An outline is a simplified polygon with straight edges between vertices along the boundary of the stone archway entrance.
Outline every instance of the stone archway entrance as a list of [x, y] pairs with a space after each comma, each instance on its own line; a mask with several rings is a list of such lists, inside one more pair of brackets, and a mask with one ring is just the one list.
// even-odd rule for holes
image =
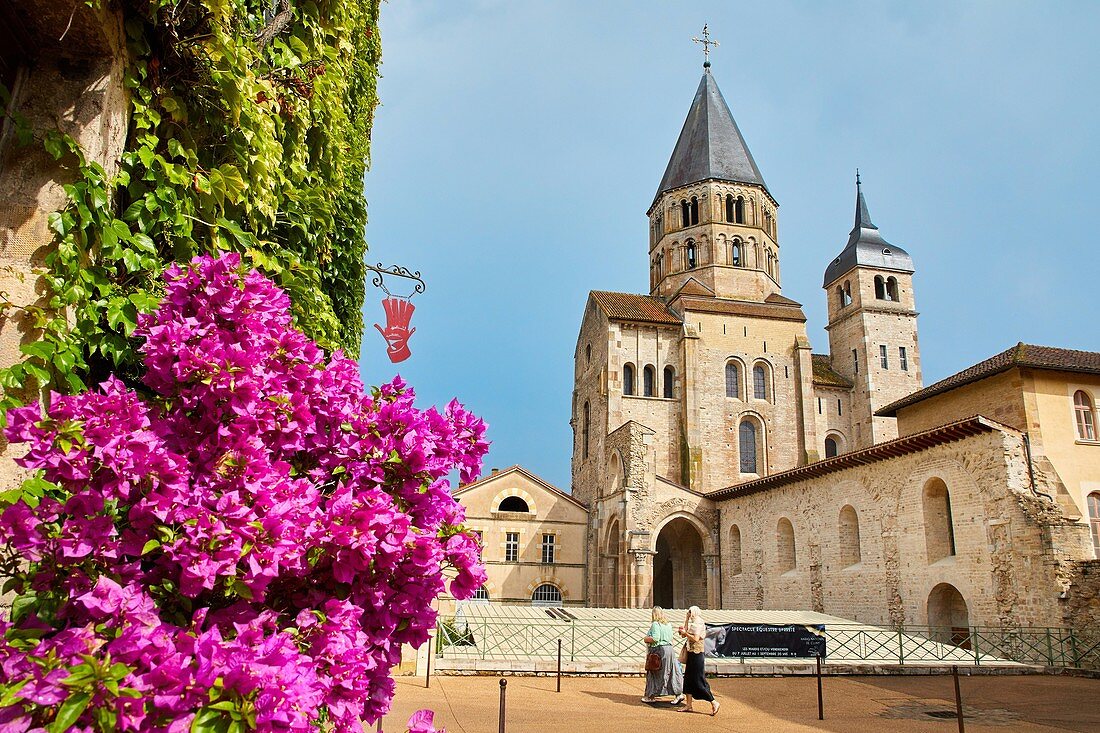
[[928, 623], [932, 630], [933, 637], [940, 641], [948, 642], [966, 648], [970, 648], [969, 640], [970, 636], [968, 610], [965, 600], [957, 588], [948, 583], [941, 583], [933, 588], [928, 599]]
[[653, 604], [665, 608], [681, 609], [692, 605], [707, 606], [707, 584], [703, 556], [703, 539], [698, 529], [687, 519], [675, 518], [660, 530], [656, 543], [653, 571]]

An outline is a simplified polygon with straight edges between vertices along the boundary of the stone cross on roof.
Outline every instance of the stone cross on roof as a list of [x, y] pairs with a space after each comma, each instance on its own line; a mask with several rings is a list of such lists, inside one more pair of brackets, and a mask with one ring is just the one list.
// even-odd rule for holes
[[693, 42], [700, 43], [704, 46], [704, 58], [705, 56], [704, 68], [709, 68], [710, 66], [709, 58], [710, 46], [720, 46], [719, 42], [710, 39], [709, 34], [708, 24], [704, 24], [702, 35], [702, 39], [693, 37]]

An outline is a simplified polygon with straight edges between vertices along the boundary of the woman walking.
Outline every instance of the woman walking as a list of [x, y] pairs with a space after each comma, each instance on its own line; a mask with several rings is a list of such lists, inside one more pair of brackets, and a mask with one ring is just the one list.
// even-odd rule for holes
[[[683, 698], [683, 676], [672, 647], [673, 631], [661, 607], [653, 607], [651, 617], [652, 623], [644, 639], [648, 647], [646, 670], [647, 671], [645, 693], [641, 701], [647, 703], [656, 702], [656, 698], [664, 696], [674, 696], [672, 704], [676, 706]], [[659, 667], [652, 664], [659, 657]]]
[[677, 710], [681, 712], [691, 712], [694, 699], [709, 701], [712, 707], [710, 715], [716, 715], [721, 705], [714, 697], [705, 676], [704, 640], [706, 635], [706, 627], [699, 608], [695, 606], [690, 606], [684, 624], [677, 632], [686, 639], [685, 643], [686, 657], [683, 686], [683, 691], [686, 697], [684, 705]]

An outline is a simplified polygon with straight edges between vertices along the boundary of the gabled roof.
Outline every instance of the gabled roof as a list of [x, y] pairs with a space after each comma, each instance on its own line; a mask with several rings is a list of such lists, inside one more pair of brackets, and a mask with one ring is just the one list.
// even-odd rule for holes
[[708, 69], [703, 75], [675, 147], [655, 197], [655, 201], [665, 192], [705, 180], [713, 179], [758, 185], [768, 190], [764, 180], [717, 85]]
[[650, 296], [604, 291], [591, 291], [590, 295], [610, 320], [616, 320], [673, 325], [679, 326], [683, 322], [658, 298]]
[[1100, 374], [1100, 353], [1031, 345], [1019, 341], [1017, 345], [880, 409], [874, 414], [884, 417], [894, 417], [899, 410], [929, 398], [995, 375], [1017, 367], [1094, 374]]
[[683, 295], [694, 295], [706, 297], [715, 297], [714, 290], [700, 282], [695, 277], [689, 277], [669, 300], [672, 301]]
[[857, 173], [857, 193], [854, 225], [845, 248], [827, 267], [824, 277], [823, 287], [827, 287], [845, 273], [858, 265], [910, 273], [915, 271], [911, 257], [906, 251], [887, 242], [881, 235], [877, 226], [872, 223], [869, 212], [861, 187], [861, 183]]
[[742, 496], [841, 471], [849, 468], [873, 463], [914, 453], [939, 445], [952, 442], [983, 433], [1002, 431], [1016, 433], [1013, 429], [979, 415], [860, 450], [847, 453], [744, 483], [709, 492], [708, 498], [718, 500]]
[[555, 494], [579, 507], [587, 510], [587, 505], [515, 463], [514, 465], [464, 485], [452, 493], [456, 497], [470, 490], [481, 486], [486, 483], [500, 479], [510, 473], [519, 473], [529, 480], [550, 492]]
[[819, 385], [851, 389], [853, 385], [852, 382], [838, 373], [832, 368], [830, 356], [821, 354], [811, 354], [813, 378], [813, 383]]
[[806, 317], [798, 304], [785, 298], [781, 301], [774, 301], [769, 297], [763, 303], [756, 301], [743, 301], [730, 299], [684, 295], [676, 301], [685, 313], [689, 311], [693, 312], [740, 316], [806, 322]]

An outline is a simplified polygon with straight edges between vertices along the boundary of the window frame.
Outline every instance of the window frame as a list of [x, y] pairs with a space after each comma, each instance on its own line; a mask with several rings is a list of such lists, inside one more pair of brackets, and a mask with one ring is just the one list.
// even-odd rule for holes
[[889, 370], [888, 346], [885, 344], [880, 344], [879, 347], [880, 365], [883, 370]]
[[505, 562], [519, 562], [519, 552], [520, 532], [505, 531]]
[[908, 365], [908, 361], [907, 348], [904, 346], [899, 346], [899, 366], [902, 371], [909, 371]]
[[556, 564], [556, 552], [557, 546], [555, 533], [542, 533], [541, 554], [541, 564]]
[[[1095, 403], [1090, 394], [1082, 389], [1076, 389], [1073, 395], [1072, 400], [1074, 415], [1075, 430], [1078, 441], [1093, 443], [1097, 442], [1097, 424], [1095, 408]], [[1083, 403], [1078, 403], [1078, 397], [1083, 398]]]

